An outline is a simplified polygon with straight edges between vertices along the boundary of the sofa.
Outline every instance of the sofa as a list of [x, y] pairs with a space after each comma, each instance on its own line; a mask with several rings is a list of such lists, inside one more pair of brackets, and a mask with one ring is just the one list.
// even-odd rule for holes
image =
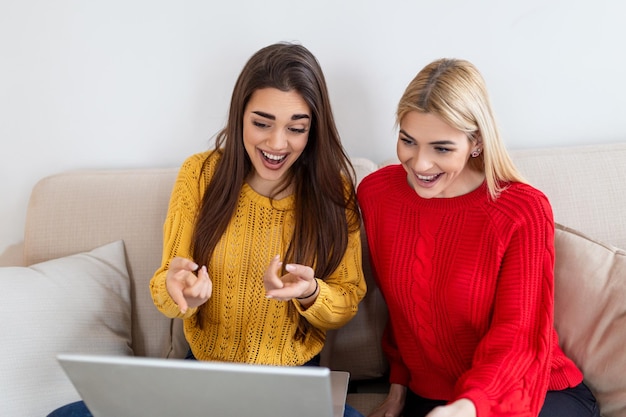
[[[21, 265], [0, 267], [0, 280], [2, 291], [3, 343], [0, 358], [0, 416], [43, 416], [56, 407], [80, 398], [56, 361], [56, 353], [86, 353], [181, 358], [187, 351], [180, 320], [171, 320], [158, 313], [151, 300], [147, 284], [161, 261], [162, 225], [178, 167], [151, 169], [69, 171], [44, 178], [34, 186], [28, 206]], [[617, 248], [626, 248], [626, 143], [589, 145], [512, 151], [514, 162], [531, 183], [546, 193], [552, 203], [556, 220], [555, 323], [564, 350], [582, 368], [587, 383], [598, 398], [603, 417], [626, 417], [626, 252]], [[387, 317], [384, 302], [372, 277], [365, 238], [362, 261], [369, 289], [356, 317], [343, 328], [329, 332], [322, 356], [322, 365], [350, 372], [351, 382], [347, 402], [366, 414], [385, 397], [387, 365], [379, 343]], [[384, 164], [353, 157], [358, 181]]]

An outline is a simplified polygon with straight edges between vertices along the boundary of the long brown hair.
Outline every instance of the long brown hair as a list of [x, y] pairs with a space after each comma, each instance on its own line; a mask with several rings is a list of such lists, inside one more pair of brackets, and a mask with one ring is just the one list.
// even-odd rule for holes
[[360, 228], [360, 218], [356, 202], [354, 186], [354, 170], [341, 143], [331, 109], [326, 83], [320, 65], [311, 52], [301, 45], [286, 43], [278, 43], [260, 49], [248, 61], [240, 74], [233, 90], [227, 124], [217, 135], [215, 151], [221, 154], [213, 176], [201, 202], [193, 238], [193, 256], [197, 263], [209, 263], [213, 252], [234, 214], [241, 189], [246, 178], [253, 168], [243, 143], [243, 118], [245, 108], [252, 94], [258, 89], [275, 88], [284, 91], [295, 91], [299, 93], [311, 109], [312, 117], [307, 146], [299, 158], [291, 167], [281, 188], [294, 186], [295, 202], [295, 225], [294, 234], [283, 258], [283, 265], [293, 262], [314, 267], [316, 277], [323, 279], [332, 273], [339, 265], [347, 247], [349, 233]]

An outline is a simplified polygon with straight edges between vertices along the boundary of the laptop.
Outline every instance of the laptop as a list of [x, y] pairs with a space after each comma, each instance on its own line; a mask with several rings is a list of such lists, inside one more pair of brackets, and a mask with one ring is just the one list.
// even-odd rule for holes
[[349, 372], [331, 371], [327, 368], [302, 366], [289, 367], [189, 360], [97, 355], [61, 354], [56, 357], [60, 364], [94, 417], [179, 417], [236, 417], [253, 416], [265, 417], [343, 417], [349, 378]]

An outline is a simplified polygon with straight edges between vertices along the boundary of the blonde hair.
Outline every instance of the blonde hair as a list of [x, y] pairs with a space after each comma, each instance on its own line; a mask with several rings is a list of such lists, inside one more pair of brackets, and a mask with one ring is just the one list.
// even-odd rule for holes
[[479, 156], [470, 158], [468, 162], [471, 169], [484, 172], [490, 196], [495, 200], [509, 182], [527, 182], [514, 165], [502, 141], [491, 107], [484, 79], [474, 65], [467, 61], [458, 59], [439, 59], [424, 67], [409, 84], [399, 102], [396, 116], [398, 126], [406, 114], [412, 111], [435, 114], [451, 126], [465, 133], [472, 143], [482, 142], [482, 151]]

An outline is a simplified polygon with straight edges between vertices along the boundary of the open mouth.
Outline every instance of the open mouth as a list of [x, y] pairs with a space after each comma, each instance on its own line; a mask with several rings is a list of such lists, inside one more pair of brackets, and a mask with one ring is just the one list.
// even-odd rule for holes
[[422, 175], [416, 174], [416, 177], [422, 182], [426, 183], [430, 183], [435, 181], [442, 175], [444, 175], [441, 172], [440, 174], [430, 175]]
[[263, 157], [266, 162], [272, 165], [277, 165], [281, 163], [286, 159], [287, 155], [277, 155], [269, 153], [265, 151], [261, 151], [261, 153]]

